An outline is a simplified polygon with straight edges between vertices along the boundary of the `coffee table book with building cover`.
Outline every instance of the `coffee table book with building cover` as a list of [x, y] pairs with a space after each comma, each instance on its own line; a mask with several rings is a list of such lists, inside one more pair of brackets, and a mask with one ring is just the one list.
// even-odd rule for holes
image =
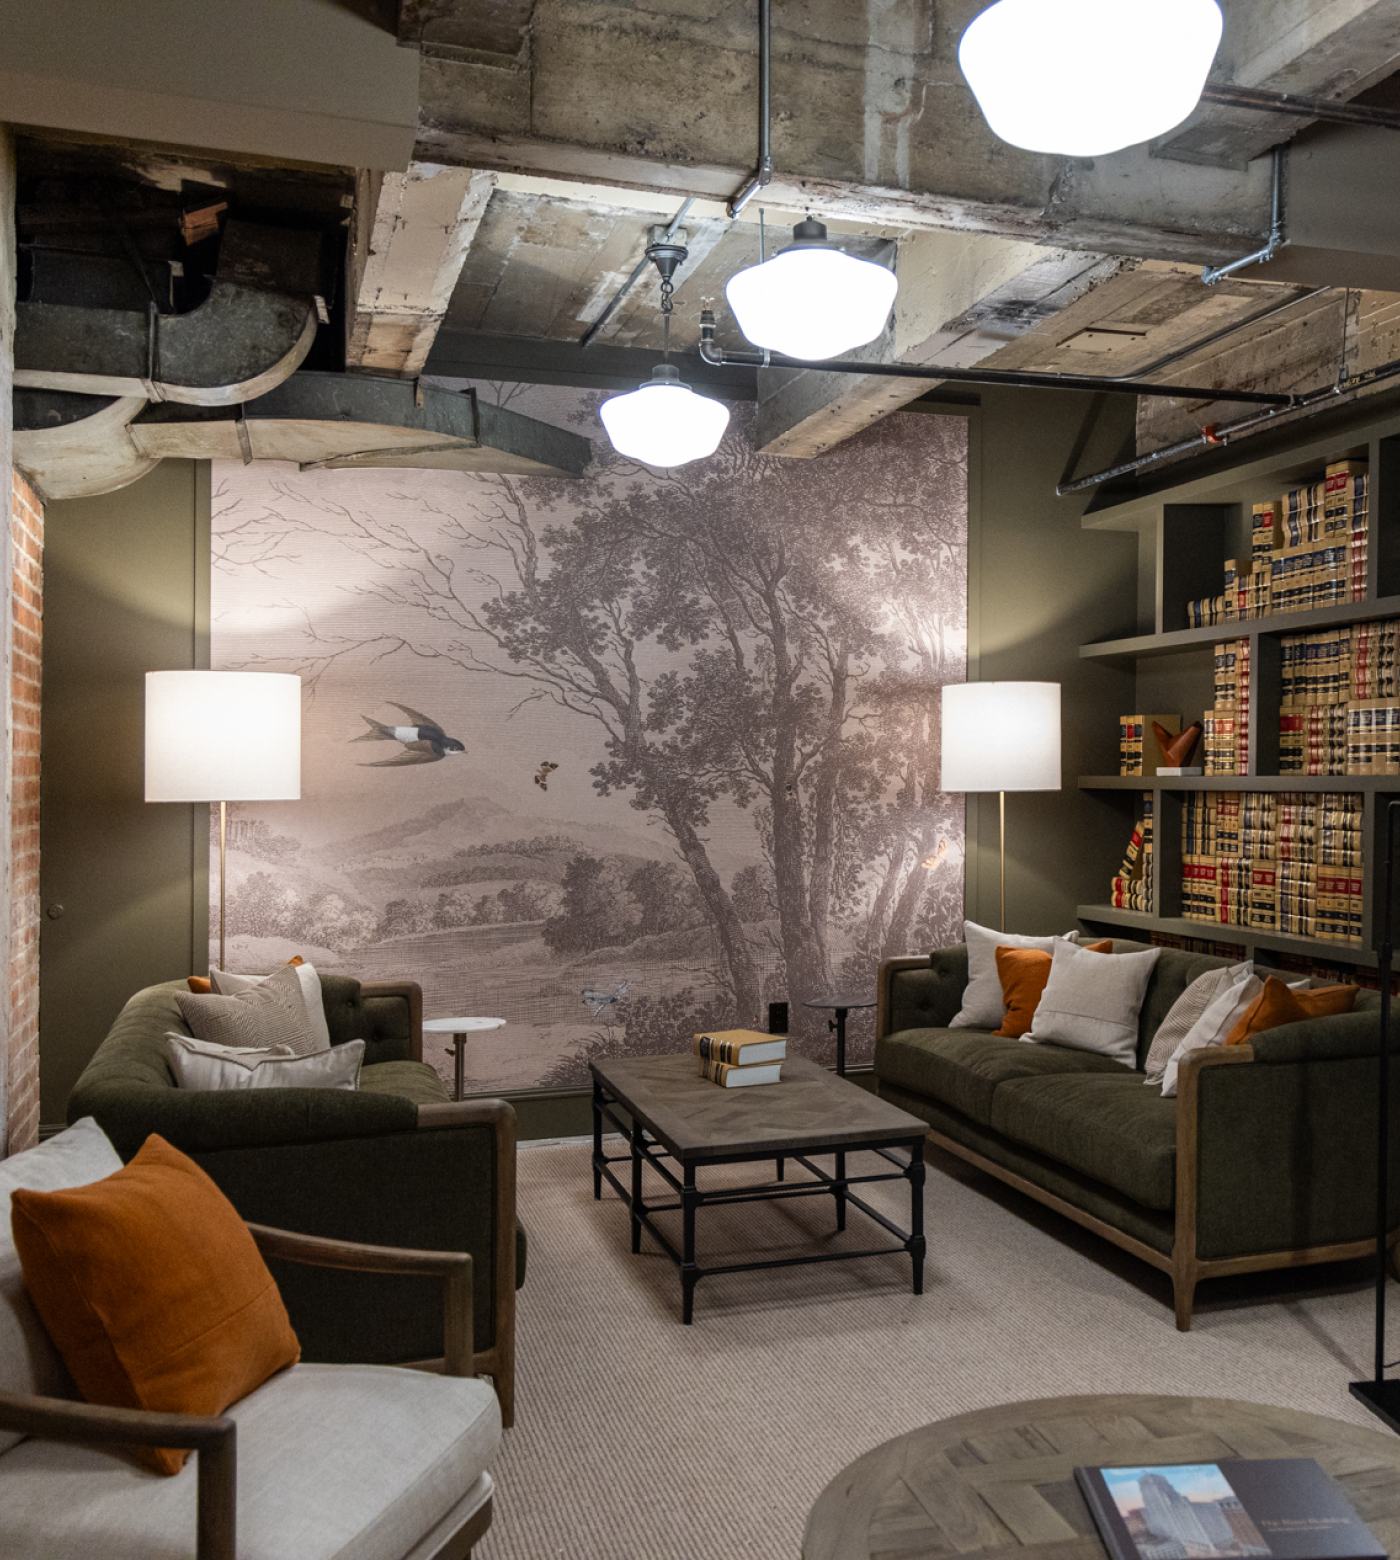
[[1112, 1560], [1375, 1560], [1385, 1560], [1386, 1551], [1360, 1519], [1340, 1488], [1313, 1459], [1234, 1459], [1217, 1462], [1174, 1465], [1075, 1468], [1075, 1476]]

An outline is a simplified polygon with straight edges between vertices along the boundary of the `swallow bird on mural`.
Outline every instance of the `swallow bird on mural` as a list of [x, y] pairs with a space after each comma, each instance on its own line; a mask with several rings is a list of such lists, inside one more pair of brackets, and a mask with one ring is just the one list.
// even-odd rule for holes
[[582, 991], [582, 999], [596, 1021], [604, 1009], [617, 1004], [630, 989], [631, 980], [622, 980], [610, 992], [589, 988]]
[[543, 791], [547, 792], [549, 776], [559, 767], [557, 763], [542, 760], [534, 776], [534, 783]]
[[371, 741], [397, 741], [404, 751], [392, 758], [363, 765], [359, 767], [397, 767], [435, 762], [451, 755], [465, 752], [465, 745], [459, 740], [446, 734], [440, 725], [429, 717], [395, 701], [387, 701], [407, 716], [412, 724], [390, 725], [362, 715], [370, 730], [351, 740], [358, 742]]

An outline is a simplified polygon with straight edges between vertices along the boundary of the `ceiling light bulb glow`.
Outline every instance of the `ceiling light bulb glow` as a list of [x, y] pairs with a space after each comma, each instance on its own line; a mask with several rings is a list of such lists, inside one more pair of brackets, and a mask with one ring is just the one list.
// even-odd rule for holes
[[651, 379], [632, 391], [611, 398], [603, 403], [599, 414], [615, 451], [654, 468], [672, 468], [715, 453], [729, 421], [729, 410], [721, 402], [696, 393], [681, 381], [677, 369], [665, 364], [657, 366]]
[[1074, 157], [1096, 157], [1149, 141], [1170, 131], [1195, 110], [1222, 37], [1223, 19], [1218, 0], [998, 0], [974, 19], [964, 32], [959, 49], [960, 66], [990, 127], [1002, 140], [1028, 151]]

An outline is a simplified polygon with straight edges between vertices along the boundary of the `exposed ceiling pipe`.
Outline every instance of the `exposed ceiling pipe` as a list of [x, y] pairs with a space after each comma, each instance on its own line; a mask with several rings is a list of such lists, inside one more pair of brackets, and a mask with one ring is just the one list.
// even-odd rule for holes
[[1081, 493], [1122, 477], [1131, 476], [1196, 450], [1225, 447], [1240, 437], [1262, 428], [1288, 412], [1302, 413], [1316, 409], [1326, 403], [1337, 403], [1367, 389], [1400, 377], [1400, 359], [1393, 360], [1329, 386], [1294, 397], [1292, 406], [1274, 408], [1227, 423], [1206, 426], [1196, 434], [1092, 474], [1057, 484], [1056, 493], [1061, 497]]
[[1208, 82], [1201, 94], [1201, 101], [1219, 106], [1246, 110], [1281, 114], [1338, 124], [1356, 125], [1391, 130], [1400, 130], [1400, 110], [1279, 92], [1236, 84]]
[[1295, 404], [1297, 397], [1287, 393], [1171, 385], [1139, 380], [1058, 373], [947, 367], [936, 364], [893, 364], [847, 359], [823, 360], [815, 363], [765, 351], [732, 351], [718, 347], [714, 340], [715, 316], [708, 308], [701, 313], [701, 338], [697, 352], [703, 361], [714, 367], [732, 366], [777, 367], [859, 375], [1030, 388], [1052, 389], [1203, 401], [1235, 401], [1285, 409]]
[[1272, 155], [1272, 168], [1271, 224], [1268, 239], [1264, 247], [1246, 256], [1221, 266], [1204, 268], [1201, 279], [1204, 285], [1212, 286], [1244, 269], [1271, 261], [1280, 249], [1288, 243], [1284, 232], [1283, 191], [1285, 147], [1274, 147]]
[[759, 0], [759, 139], [758, 160], [755, 170], [730, 200], [725, 208], [731, 220], [737, 217], [751, 198], [771, 181], [774, 167], [771, 149], [771, 0]]

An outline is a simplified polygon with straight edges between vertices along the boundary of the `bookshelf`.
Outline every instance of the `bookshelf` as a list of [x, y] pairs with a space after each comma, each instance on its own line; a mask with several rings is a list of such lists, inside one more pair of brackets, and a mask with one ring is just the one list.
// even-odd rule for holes
[[[1213, 646], [1224, 641], [1247, 640], [1252, 679], [1245, 737], [1249, 759], [1244, 774], [1177, 777], [1119, 775], [1116, 726], [1105, 726], [1099, 742], [1100, 770], [1077, 777], [1085, 799], [1117, 811], [1127, 841], [1143, 792], [1151, 795], [1154, 867], [1148, 911], [1118, 908], [1108, 903], [1079, 904], [1077, 913], [1085, 929], [1119, 934], [1154, 933], [1362, 969], [1375, 967], [1376, 886], [1380, 876], [1381, 827], [1387, 802], [1400, 798], [1400, 776], [1279, 774], [1282, 640], [1289, 636], [1400, 617], [1400, 410], [1384, 415], [1357, 413], [1350, 423], [1331, 422], [1324, 432], [1308, 426], [1232, 452], [1205, 470], [1198, 462], [1183, 476], [1126, 497], [1105, 494], [1082, 520], [1085, 529], [1134, 535], [1139, 569], [1136, 601], [1126, 602], [1123, 634], [1079, 647], [1082, 659], [1133, 673], [1134, 710], [1179, 711], [1185, 723], [1200, 717], [1212, 702]], [[1343, 793], [1360, 798], [1363, 889], [1360, 941], [1353, 943], [1182, 917], [1182, 811], [1192, 794], [1230, 792], [1312, 795]], [[1369, 541], [1363, 599], [1301, 611], [1231, 620], [1202, 627], [1187, 626], [1187, 600], [1219, 593], [1227, 559], [1250, 555], [1251, 506], [1320, 479], [1329, 463], [1364, 460], [1369, 474]], [[1105, 899], [1116, 862], [1104, 861]]]

